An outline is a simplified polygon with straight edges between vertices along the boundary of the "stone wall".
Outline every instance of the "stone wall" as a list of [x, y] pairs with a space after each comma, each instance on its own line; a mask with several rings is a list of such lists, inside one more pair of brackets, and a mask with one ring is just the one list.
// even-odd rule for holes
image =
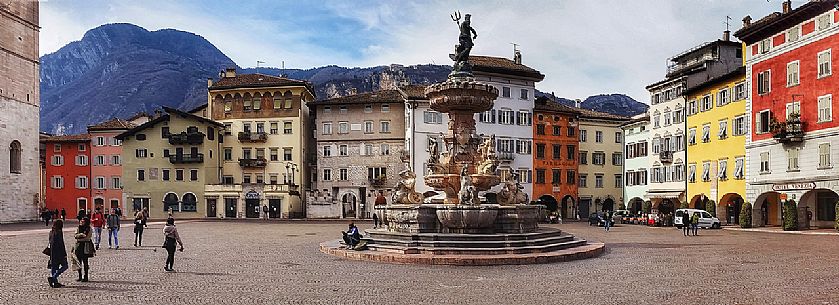
[[[0, 195], [0, 222], [11, 222], [33, 220], [37, 218], [38, 211], [39, 163], [38, 118], [38, 107], [0, 96]], [[10, 173], [10, 144], [15, 140], [21, 143], [21, 174]]]

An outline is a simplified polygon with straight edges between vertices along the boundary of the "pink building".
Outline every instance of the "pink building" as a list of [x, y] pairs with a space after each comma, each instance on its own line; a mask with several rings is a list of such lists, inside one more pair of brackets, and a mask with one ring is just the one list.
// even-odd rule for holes
[[136, 126], [125, 120], [115, 118], [96, 125], [88, 126], [88, 132], [90, 136], [91, 149], [90, 153], [91, 161], [91, 170], [90, 181], [92, 202], [94, 207], [102, 207], [104, 211], [118, 207], [122, 209], [124, 215], [131, 216], [134, 210], [123, 197], [122, 184], [122, 168], [121, 163], [122, 143], [114, 137]]

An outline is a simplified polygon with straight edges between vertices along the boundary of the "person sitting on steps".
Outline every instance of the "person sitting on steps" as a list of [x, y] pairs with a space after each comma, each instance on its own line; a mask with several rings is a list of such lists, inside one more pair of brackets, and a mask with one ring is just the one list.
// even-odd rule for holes
[[358, 232], [358, 228], [353, 224], [355, 223], [350, 223], [348, 227], [348, 232], [342, 232], [343, 236], [343, 240], [347, 247], [351, 249], [355, 247], [360, 241], [363, 236]]

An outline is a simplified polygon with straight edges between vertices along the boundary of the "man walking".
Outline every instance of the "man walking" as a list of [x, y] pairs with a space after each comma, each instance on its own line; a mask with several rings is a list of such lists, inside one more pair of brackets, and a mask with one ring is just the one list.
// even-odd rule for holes
[[60, 212], [61, 217], [62, 221], [66, 221], [66, 211], [63, 207]]
[[[106, 219], [108, 230], [109, 237], [108, 243], [109, 241], [109, 250], [113, 245], [115, 249], [119, 249], [118, 235], [120, 224], [120, 217], [114, 209], [111, 214], [107, 215], [107, 221]], [[113, 238], [113, 244], [111, 243]]]
[[95, 249], [98, 251], [101, 239], [102, 229], [105, 223], [105, 219], [104, 215], [101, 210], [101, 208], [96, 208], [96, 210], [91, 216], [91, 224], [93, 227], [93, 233]]
[[688, 236], [690, 235], [691, 225], [691, 221], [689, 213], [687, 211], [683, 211], [682, 214], [682, 220], [681, 218], [683, 231], [684, 236]]
[[610, 213], [607, 209], [607, 211], [604, 211], [603, 215], [604, 219], [604, 228], [607, 233], [610, 229], [611, 221]]
[[269, 217], [269, 210], [267, 205], [263, 205], [262, 207], [264, 218], [265, 219], [267, 220]]

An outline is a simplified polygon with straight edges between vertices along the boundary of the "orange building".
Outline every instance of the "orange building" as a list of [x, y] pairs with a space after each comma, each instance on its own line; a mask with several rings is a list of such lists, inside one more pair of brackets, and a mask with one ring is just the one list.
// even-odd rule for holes
[[536, 201], [547, 206], [549, 210], [558, 211], [562, 218], [569, 218], [575, 215], [578, 192], [577, 183], [579, 138], [577, 134], [577, 121], [578, 111], [573, 108], [551, 101], [547, 98], [542, 97], [535, 100], [534, 115], [534, 141], [533, 165], [534, 169], [533, 194]]

